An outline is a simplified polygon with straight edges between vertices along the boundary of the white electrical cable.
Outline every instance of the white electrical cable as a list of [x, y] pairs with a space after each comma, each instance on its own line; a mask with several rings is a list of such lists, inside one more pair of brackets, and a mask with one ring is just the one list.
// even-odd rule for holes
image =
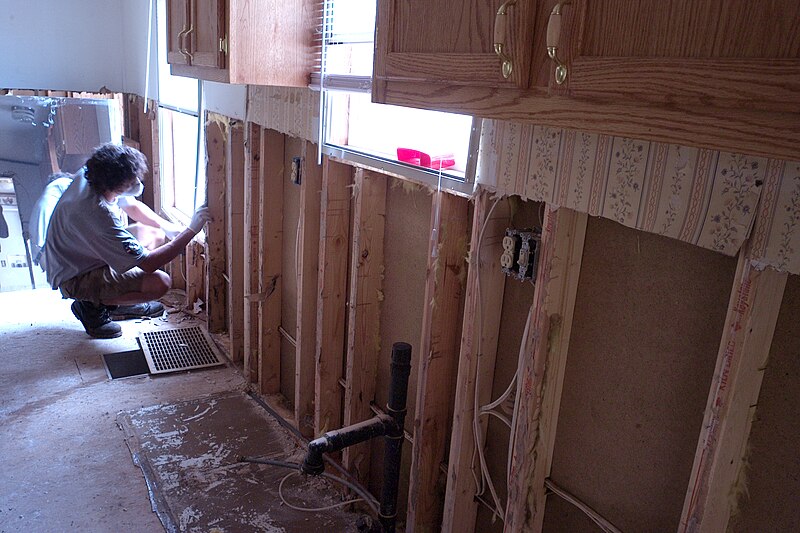
[[579, 499], [557, 485], [551, 479], [545, 479], [545, 487], [554, 493], [573, 505], [583, 512], [606, 533], [622, 533], [620, 530], [586, 504], [579, 500]]
[[[511, 471], [518, 413], [519, 409], [519, 397], [520, 391], [517, 385], [529, 333], [533, 305], [530, 306], [521, 341], [518, 359], [518, 365], [514, 375], [505, 391], [494, 401], [479, 407], [478, 391], [480, 382], [480, 372], [476, 373], [474, 401], [473, 433], [475, 440], [475, 446], [472, 469], [476, 485], [476, 496], [481, 496], [488, 486], [495, 507], [486, 504], [495, 516], [504, 521], [505, 517], [505, 509], [502, 505], [498, 496], [489, 472], [481, 440], [480, 421], [480, 415], [488, 415], [495, 416], [509, 427], [510, 431], [507, 459], [507, 483], [511, 476]], [[508, 400], [512, 393], [516, 391], [511, 420], [493, 410]], [[480, 251], [485, 231], [492, 213], [500, 199], [498, 199], [492, 206], [487, 215], [479, 236], [476, 253], [476, 264], [480, 266]], [[483, 326], [482, 303], [480, 287], [480, 267], [476, 271], [476, 293], [478, 301], [478, 327], [481, 332]], [[475, 470], [475, 455], [477, 455], [480, 465], [480, 477]], [[482, 353], [481, 346], [482, 334], [478, 336], [478, 350], [479, 358]]]
[[[481, 372], [476, 372], [475, 383], [475, 392], [473, 396], [473, 431], [474, 443], [472, 471], [476, 484], [476, 496], [482, 496], [488, 486], [495, 507], [490, 509], [496, 517], [504, 521], [504, 514], [501, 503], [491, 479], [483, 450], [482, 433], [480, 426], [480, 408], [478, 394]], [[476, 296], [478, 303], [478, 326], [479, 330], [478, 341], [478, 358], [482, 357], [482, 349], [481, 345], [483, 324], [482, 299], [480, 284], [480, 252], [484, 235], [492, 215], [501, 198], [497, 198], [488, 212], [480, 232], [475, 252], [476, 278]], [[478, 476], [475, 467], [475, 458], [477, 454], [480, 467], [480, 476]]]
[[358, 502], [365, 501], [361, 498], [358, 498], [341, 502], [339, 503], [327, 506], [314, 508], [302, 507], [297, 506], [287, 501], [283, 493], [283, 486], [288, 478], [295, 475], [300, 475], [300, 472], [291, 472], [283, 477], [278, 487], [278, 493], [281, 500], [286, 506], [298, 511], [307, 512], [319, 512], [334, 509]]
[[[507, 458], [507, 480], [511, 479], [512, 471], [511, 473], [512, 466], [513, 452], [516, 438], [517, 420], [520, 402], [521, 389], [517, 386], [516, 395], [512, 416], [511, 432], [509, 438], [509, 444]], [[518, 358], [518, 366], [512, 381], [517, 382], [524, 360], [524, 351], [526, 346], [530, 328], [531, 318], [535, 301], [529, 309], [528, 315], [526, 320], [526, 324], [520, 346], [520, 352]]]

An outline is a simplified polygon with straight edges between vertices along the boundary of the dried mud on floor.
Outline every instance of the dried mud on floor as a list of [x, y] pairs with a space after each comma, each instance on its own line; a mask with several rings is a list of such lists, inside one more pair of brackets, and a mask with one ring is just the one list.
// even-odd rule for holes
[[[300, 512], [283, 504], [278, 492], [279, 483], [292, 471], [274, 466], [239, 462], [240, 457], [249, 456], [296, 462], [302, 455], [291, 438], [260, 406], [245, 394], [237, 391], [179, 403], [161, 405], [120, 413], [117, 420], [123, 431], [134, 461], [143, 471], [155, 510], [167, 531], [196, 532], [309, 532], [316, 531], [339, 532], [357, 531], [356, 522], [359, 515], [336, 509], [319, 512]], [[284, 495], [294, 506], [324, 508], [342, 501], [339, 490], [318, 478], [308, 480], [293, 474], [285, 483]]]

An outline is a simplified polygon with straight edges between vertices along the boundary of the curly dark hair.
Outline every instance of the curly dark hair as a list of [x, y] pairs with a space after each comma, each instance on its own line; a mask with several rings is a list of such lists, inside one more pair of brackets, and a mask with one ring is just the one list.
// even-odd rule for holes
[[119, 190], [125, 187], [136, 179], [142, 179], [148, 169], [146, 157], [137, 149], [127, 146], [122, 146], [110, 143], [106, 143], [98, 147], [86, 163], [86, 178], [95, 193], [102, 194]]

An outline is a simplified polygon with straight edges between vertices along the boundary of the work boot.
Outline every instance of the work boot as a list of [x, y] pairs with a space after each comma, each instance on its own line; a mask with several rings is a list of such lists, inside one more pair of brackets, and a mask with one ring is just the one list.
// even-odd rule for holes
[[152, 317], [161, 316], [164, 311], [164, 307], [159, 301], [151, 301], [142, 303], [130, 305], [109, 306], [110, 319], [116, 321], [137, 318]]
[[114, 338], [122, 335], [122, 328], [111, 320], [106, 306], [102, 305], [96, 305], [88, 301], [75, 300], [71, 306], [71, 310], [76, 317], [82, 324], [85, 330], [91, 337], [98, 338]]

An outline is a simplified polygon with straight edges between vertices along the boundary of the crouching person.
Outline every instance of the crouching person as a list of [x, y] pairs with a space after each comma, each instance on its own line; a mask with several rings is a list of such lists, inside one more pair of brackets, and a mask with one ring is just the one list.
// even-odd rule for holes
[[[89, 335], [96, 338], [113, 338], [121, 335], [121, 327], [111, 319], [119, 319], [160, 315], [165, 308], [156, 300], [164, 295], [171, 286], [170, 276], [158, 269], [178, 256], [209, 219], [208, 209], [204, 207], [197, 209], [188, 228], [178, 227], [159, 217], [143, 204], [135, 199], [143, 190], [142, 178], [148, 169], [144, 155], [136, 149], [107, 143], [96, 150], [58, 202], [49, 223], [45, 245], [48, 281], [54, 289], [60, 289], [64, 298], [74, 299], [71, 310]], [[123, 222], [123, 211], [138, 224], [128, 227]], [[147, 236], [147, 243], [141, 242], [134, 234]], [[164, 233], [173, 238], [165, 243]]]

